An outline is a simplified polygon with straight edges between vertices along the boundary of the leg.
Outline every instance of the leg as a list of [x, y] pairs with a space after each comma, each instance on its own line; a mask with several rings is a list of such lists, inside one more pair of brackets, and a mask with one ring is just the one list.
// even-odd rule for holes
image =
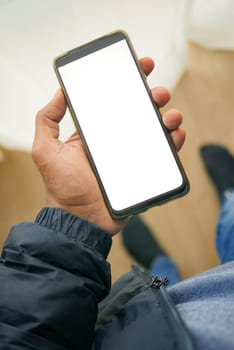
[[218, 193], [221, 205], [221, 210], [217, 228], [216, 246], [220, 259], [221, 263], [223, 263], [234, 260], [234, 158], [227, 149], [218, 145], [208, 145], [201, 148], [201, 155], [208, 173]]
[[172, 260], [168, 257], [166, 253], [160, 245], [156, 240], [151, 232], [144, 222], [138, 216], [134, 216], [123, 230], [122, 235], [123, 243], [128, 252], [142, 265], [151, 271], [154, 276], [165, 277], [169, 278], [169, 286], [180, 281], [179, 273], [175, 265]]
[[230, 261], [234, 260], [234, 189], [225, 192], [222, 199], [222, 203], [220, 216], [218, 222], [217, 228], [216, 245], [217, 251], [219, 255], [222, 264]]

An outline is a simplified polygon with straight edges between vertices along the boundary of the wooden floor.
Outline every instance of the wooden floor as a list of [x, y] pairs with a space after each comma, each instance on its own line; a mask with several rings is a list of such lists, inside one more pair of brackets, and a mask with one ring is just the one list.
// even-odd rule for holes
[[[195, 45], [190, 45], [186, 72], [174, 91], [170, 106], [180, 108], [184, 115], [184, 127], [187, 132], [187, 139], [184, 149], [179, 153], [191, 183], [191, 193], [184, 198], [150, 210], [142, 216], [152, 229], [159, 240], [178, 265], [183, 279], [218, 264], [214, 241], [215, 235], [215, 228], [219, 211], [219, 203], [215, 192], [203, 167], [199, 154], [199, 146], [205, 143], [216, 142], [226, 145], [234, 152], [234, 115], [233, 111], [234, 101], [234, 52], [211, 52]], [[43, 184], [31, 160], [30, 154], [23, 152], [4, 150], [5, 160], [0, 163], [0, 244], [2, 244], [10, 227], [15, 223], [24, 220], [33, 220], [37, 212], [44, 203]], [[109, 259], [112, 265], [113, 280], [129, 269], [131, 260], [124, 250], [121, 243], [121, 235], [114, 237], [112, 250]]]

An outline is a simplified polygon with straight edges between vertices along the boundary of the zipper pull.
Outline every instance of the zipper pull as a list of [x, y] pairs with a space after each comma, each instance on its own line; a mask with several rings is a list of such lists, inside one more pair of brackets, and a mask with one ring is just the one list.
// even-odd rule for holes
[[152, 279], [150, 283], [150, 286], [153, 287], [157, 288], [159, 289], [162, 285], [165, 286], [169, 283], [169, 281], [167, 277], [161, 278], [160, 278], [156, 276], [157, 277], [152, 277]]

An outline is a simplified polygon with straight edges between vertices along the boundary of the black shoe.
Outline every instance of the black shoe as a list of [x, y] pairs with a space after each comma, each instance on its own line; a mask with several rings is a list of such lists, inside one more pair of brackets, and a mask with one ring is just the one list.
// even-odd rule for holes
[[208, 173], [212, 180], [218, 192], [220, 199], [224, 192], [229, 189], [234, 188], [234, 158], [227, 149], [218, 145], [205, 145], [200, 148], [200, 152], [206, 168]]
[[133, 216], [125, 227], [122, 232], [122, 237], [123, 243], [127, 251], [131, 254], [133, 258], [137, 261], [143, 266], [149, 269], [152, 262], [157, 256], [162, 255], [167, 255], [158, 243], [146, 225], [140, 218], [139, 216]]

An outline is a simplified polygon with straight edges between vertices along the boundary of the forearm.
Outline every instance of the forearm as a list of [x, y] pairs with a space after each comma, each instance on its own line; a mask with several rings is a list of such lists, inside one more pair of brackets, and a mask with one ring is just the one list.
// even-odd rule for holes
[[110, 287], [110, 274], [109, 265], [105, 260], [111, 245], [111, 238], [102, 230], [89, 223], [58, 209], [42, 209], [34, 223], [25, 223], [15, 226], [12, 230], [4, 246], [0, 268], [0, 275], [4, 282], [4, 286], [0, 291], [1, 319], [2, 324], [7, 324], [20, 331], [23, 338], [29, 333], [35, 335], [34, 342], [39, 337], [51, 344], [60, 344], [63, 348], [89, 349], [92, 340], [97, 313], [97, 303], [105, 297]]

